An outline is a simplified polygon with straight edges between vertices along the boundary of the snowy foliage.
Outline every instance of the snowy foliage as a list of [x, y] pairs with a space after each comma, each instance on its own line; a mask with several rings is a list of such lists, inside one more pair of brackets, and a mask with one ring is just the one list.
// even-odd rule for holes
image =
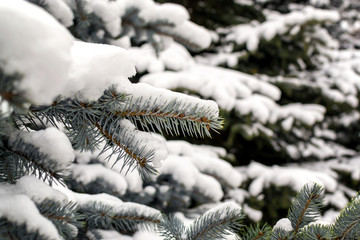
[[[189, 20], [195, 11], [173, 3], [162, 4], [149, 0], [2, 0], [0, 4], [0, 137], [0, 237], [11, 238], [26, 236], [30, 239], [123, 239], [128, 240], [149, 239], [235, 239], [240, 235], [242, 239], [312, 239], [315, 235], [328, 239], [353, 238], [359, 234], [359, 200], [355, 197], [360, 179], [358, 148], [360, 77], [360, 57], [358, 35], [360, 20], [355, 11], [360, 6], [345, 0], [340, 7], [330, 1], [306, 1], [309, 5], [285, 4], [277, 10], [273, 1], [239, 0], [230, 2], [262, 14], [256, 20], [241, 18], [243, 23], [217, 28], [211, 32]], [[239, 233], [243, 222], [266, 222], [268, 217], [275, 227], [254, 225]], [[173, 139], [180, 135], [187, 137], [201, 137], [201, 145]], [[272, 212], [289, 208], [288, 214], [272, 219]], [[326, 210], [322, 215], [320, 210], [324, 205]]]

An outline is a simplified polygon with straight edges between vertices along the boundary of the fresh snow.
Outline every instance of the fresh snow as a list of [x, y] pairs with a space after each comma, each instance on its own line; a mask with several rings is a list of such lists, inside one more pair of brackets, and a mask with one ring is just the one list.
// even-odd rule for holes
[[51, 127], [44, 130], [35, 131], [31, 132], [18, 131], [13, 133], [10, 138], [10, 142], [15, 142], [17, 138], [20, 138], [27, 143], [32, 145], [38, 148], [40, 152], [46, 155], [54, 163], [52, 171], [62, 170], [67, 168], [73, 161], [75, 157], [75, 154], [70, 142], [66, 135], [55, 127]]
[[73, 21], [74, 17], [73, 13], [71, 9], [64, 1], [65, 0], [43, 0], [41, 4], [44, 4], [46, 10], [50, 13], [64, 25], [64, 26], [69, 27], [73, 25]]
[[183, 186], [187, 190], [193, 191], [195, 190], [199, 192], [206, 197], [210, 198], [213, 201], [217, 201], [221, 200], [224, 194], [221, 187], [220, 183], [210, 176], [200, 173], [199, 171], [188, 157], [184, 157], [173, 155], [169, 155], [167, 159], [164, 162], [159, 171], [161, 177], [161, 174], [170, 174], [174, 181]]
[[278, 220], [274, 227], [273, 228], [273, 229], [277, 229], [279, 228], [283, 229], [288, 232], [293, 230], [291, 223], [291, 221], [287, 218], [283, 218], [279, 220]]
[[241, 24], [222, 31], [227, 31], [231, 32], [228, 34], [226, 39], [229, 41], [236, 41], [237, 44], [246, 44], [247, 49], [250, 51], [256, 51], [261, 39], [266, 39], [264, 40], [269, 41], [277, 35], [284, 34], [289, 31], [293, 30], [292, 33], [294, 34], [297, 32], [293, 29], [300, 25], [304, 24], [311, 21], [326, 21], [335, 22], [339, 20], [340, 16], [338, 12], [331, 10], [317, 9], [311, 6], [306, 6], [301, 10], [297, 11], [293, 11], [287, 14], [279, 15], [281, 14], [275, 14], [268, 16], [268, 20], [262, 23], [253, 22], [249, 24]]
[[22, 75], [22, 79], [17, 84], [18, 90], [22, 92], [31, 103], [38, 104], [51, 104], [54, 98], [62, 92], [66, 86], [71, 63], [71, 59], [70, 50], [73, 43], [73, 38], [69, 31], [44, 10], [32, 4], [22, 0], [4, 0], [0, 2], [0, 58], [1, 68], [8, 74], [12, 74], [17, 73]]
[[100, 164], [72, 164], [71, 167], [72, 174], [72, 178], [78, 182], [78, 183], [86, 185], [97, 181], [102, 180], [109, 184], [112, 188], [112, 190], [120, 195], [125, 195], [127, 188], [127, 183], [124, 176], [121, 175], [112, 170], [107, 168]]
[[253, 179], [249, 187], [249, 193], [253, 196], [257, 196], [262, 193], [263, 189], [270, 186], [272, 183], [276, 186], [286, 186], [291, 187], [294, 191], [298, 192], [305, 184], [317, 183], [325, 188], [328, 192], [334, 192], [336, 189], [338, 184], [336, 179], [322, 172], [314, 171], [306, 169], [295, 167], [281, 167], [276, 165], [269, 167], [263, 165], [259, 163], [254, 162], [249, 165], [247, 172], [250, 179]]
[[136, 73], [135, 68], [135, 62], [130, 53], [119, 47], [103, 44], [88, 43], [76, 41], [71, 49], [71, 54], [73, 62], [71, 67], [68, 85], [66, 87], [63, 93], [63, 97], [75, 97], [85, 101], [94, 101], [101, 97], [104, 91], [105, 90], [112, 86], [116, 87], [120, 85], [130, 85], [128, 78]]
[[15, 184], [4, 184], [4, 183], [0, 185], [0, 195], [11, 195], [22, 194], [27, 196], [36, 203], [40, 203], [46, 199], [50, 200], [55, 201], [61, 204], [65, 204], [68, 203], [68, 199], [66, 195], [55, 189], [49, 186], [42, 181], [32, 176], [24, 176]]
[[5, 218], [12, 222], [16, 223], [20, 225], [25, 224], [26, 228], [29, 232], [33, 231], [37, 231], [46, 238], [50, 240], [59, 240], [61, 239], [55, 227], [50, 220], [41, 215], [34, 203], [25, 195], [18, 194], [14, 195], [4, 195], [0, 196], [0, 217]]

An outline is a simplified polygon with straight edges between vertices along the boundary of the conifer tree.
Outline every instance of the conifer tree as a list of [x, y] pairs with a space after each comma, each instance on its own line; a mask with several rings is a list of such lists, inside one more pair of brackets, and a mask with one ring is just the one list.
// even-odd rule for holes
[[[320, 210], [325, 204], [325, 190], [318, 184], [305, 185], [297, 195], [288, 212], [287, 218], [282, 219], [274, 226], [257, 224], [244, 227], [246, 213], [255, 221], [260, 221], [245, 198], [261, 198], [262, 190], [270, 185], [279, 183], [272, 170], [276, 169], [282, 179], [308, 177], [307, 181], [295, 182], [296, 189], [310, 180], [321, 182], [330, 193], [350, 195], [354, 192], [337, 183], [332, 176], [311, 170], [301, 172], [290, 167], [268, 167], [254, 162], [245, 169], [235, 169], [222, 158], [230, 158], [224, 148], [204, 145], [194, 145], [184, 141], [168, 141], [164, 137], [184, 135], [188, 139], [199, 137], [204, 142], [211, 137], [216, 140], [224, 122], [219, 115], [218, 104], [230, 118], [246, 115], [246, 125], [226, 122], [225, 128], [231, 128], [231, 132], [223, 134], [230, 152], [239, 132], [249, 140], [255, 135], [276, 136], [273, 147], [277, 150], [293, 144], [294, 136], [306, 144], [318, 123], [321, 132], [327, 129], [330, 120], [321, 124], [328, 106], [303, 103], [285, 107], [281, 102], [279, 82], [269, 76], [257, 79], [245, 74], [203, 64], [203, 56], [191, 57], [206, 48], [217, 38], [202, 27], [190, 21], [188, 11], [179, 5], [166, 3], [158, 4], [150, 0], [2, 0], [0, 4], [0, 94], [1, 98], [0, 187], [0, 237], [6, 239], [104, 239], [108, 238], [159, 239], [242, 239], [354, 239], [360, 234], [358, 197], [354, 197], [344, 208], [335, 223], [325, 226], [315, 222], [320, 216]], [[228, 36], [234, 33], [223, 28], [212, 51], [221, 51], [220, 43], [226, 45], [235, 40]], [[261, 22], [266, 20], [258, 10], [262, 4], [252, 6], [237, 3], [236, 14], [244, 5], [255, 11], [247, 17], [255, 17]], [[321, 12], [320, 23], [337, 18], [334, 12], [309, 8], [305, 12]], [[277, 116], [266, 115], [251, 106], [255, 102], [277, 110]], [[231, 67], [240, 69], [242, 55], [235, 50], [224, 57], [230, 64], [235, 57], [240, 59]], [[225, 18], [217, 27], [247, 21], [242, 18], [235, 22]], [[310, 16], [303, 23], [313, 26], [300, 34], [312, 33], [314, 21]], [[301, 139], [297, 127], [304, 125], [311, 128]], [[244, 101], [234, 102], [231, 95], [224, 88], [242, 96]], [[188, 95], [159, 88], [156, 86], [185, 91]], [[214, 84], [224, 77], [230, 79], [230, 83]], [[289, 139], [284, 136], [283, 129], [291, 132]], [[137, 73], [133, 80], [141, 82], [134, 84], [128, 80]], [[298, 109], [305, 111], [304, 116], [296, 114]], [[257, 29], [263, 23], [256, 23], [253, 29]], [[240, 84], [236, 79], [240, 76], [244, 79]], [[283, 65], [289, 68], [291, 60]], [[249, 51], [247, 57], [257, 53]], [[164, 85], [165, 78], [171, 86]], [[289, 13], [284, 7], [283, 14]]]

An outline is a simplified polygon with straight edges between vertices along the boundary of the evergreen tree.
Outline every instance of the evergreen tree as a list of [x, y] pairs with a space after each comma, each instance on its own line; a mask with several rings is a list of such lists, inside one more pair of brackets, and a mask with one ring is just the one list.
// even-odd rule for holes
[[[231, 159], [232, 152], [240, 160], [239, 147], [255, 149], [251, 140], [261, 136], [259, 152], [247, 158], [258, 160], [269, 154], [262, 146], [281, 156], [280, 161], [310, 158], [344, 157], [356, 155], [337, 139], [331, 139], [331, 127], [347, 129], [342, 118], [337, 115], [346, 106], [351, 113], [356, 108], [353, 91], [347, 92], [337, 84], [345, 97], [331, 112], [332, 102], [316, 102], [299, 100], [300, 96], [282, 93], [292, 87], [292, 79], [271, 76], [281, 73], [303, 74], [316, 67], [317, 71], [305, 76], [311, 77], [329, 74], [318, 66], [326, 63], [320, 56], [333, 53], [321, 42], [327, 34], [319, 27], [325, 22], [338, 20], [338, 15], [330, 10], [291, 8], [284, 2], [277, 24], [299, 16], [307, 16], [288, 28], [262, 35], [261, 30], [274, 13], [264, 14], [258, 9], [265, 8], [274, 10], [272, 2], [235, 3], [234, 14], [249, 13], [235, 21], [227, 16], [219, 18], [219, 24], [207, 21], [199, 22], [218, 32], [212, 35], [205, 29], [191, 22], [187, 10], [179, 5], [141, 0], [72, 0], [2, 0], [0, 4], [0, 80], [1, 84], [0, 199], [0, 237], [6, 239], [98, 239], [115, 238], [138, 239], [221, 239], [225, 238], [258, 239], [356, 239], [360, 231], [358, 197], [354, 197], [348, 204], [346, 196], [355, 196], [354, 191], [339, 182], [329, 168], [355, 175], [354, 169], [346, 169], [336, 160], [325, 166], [313, 164], [307, 168], [323, 168], [323, 172], [286, 166], [267, 166], [253, 162], [248, 166], [236, 169], [223, 159]], [[274, 227], [258, 224], [244, 227], [246, 213], [253, 222], [260, 222], [263, 214], [256, 209], [264, 198], [271, 199], [265, 193], [268, 188], [288, 187], [290, 192], [300, 190], [289, 210], [286, 218], [280, 219]], [[261, 64], [260, 57], [273, 58], [266, 50], [282, 43], [295, 32], [296, 39], [305, 39], [298, 51], [272, 62], [282, 68], [271, 74], [265, 67], [262, 75], [252, 76], [233, 69], [255, 72], [242, 69], [242, 59]], [[244, 26], [227, 29], [227, 24], [249, 23], [259, 38], [240, 43], [237, 34]], [[343, 209], [337, 220], [327, 226], [317, 223], [321, 208], [333, 208]], [[164, 137], [178, 136], [201, 137], [201, 141], [225, 147], [192, 144], [180, 140], [168, 141]], [[318, 84], [321, 97], [330, 96], [333, 85]], [[218, 105], [228, 119], [221, 135], [217, 135], [223, 124]], [[191, 15], [195, 17], [200, 8], [192, 2]], [[300, 59], [306, 63], [290, 67], [295, 62], [286, 57]], [[320, 182], [328, 191], [327, 195], [322, 187], [307, 182]], [[173, 92], [159, 87], [183, 91], [189, 95]], [[314, 52], [304, 47], [306, 43], [317, 48]], [[211, 43], [216, 42], [209, 53], [204, 51]], [[141, 82], [133, 84], [128, 80], [138, 71], [133, 81]], [[234, 68], [231, 70], [210, 65], [220, 65]], [[258, 24], [243, 19], [257, 18]], [[211, 11], [204, 11], [211, 16], [218, 16]], [[326, 149], [322, 154], [315, 146]], [[345, 162], [358, 162], [355, 157]], [[238, 52], [238, 48], [245, 49], [246, 53]], [[264, 37], [264, 49], [260, 46]], [[297, 104], [289, 104], [295, 98]], [[199, 1], [200, 7], [207, 2]], [[309, 84], [299, 85], [310, 88]]]

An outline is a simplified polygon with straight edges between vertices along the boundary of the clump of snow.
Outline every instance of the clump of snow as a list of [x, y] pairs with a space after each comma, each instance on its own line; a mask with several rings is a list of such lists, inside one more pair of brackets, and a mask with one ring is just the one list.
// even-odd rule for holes
[[143, 231], [140, 231], [136, 232], [133, 236], [133, 240], [145, 240], [143, 239], [152, 240], [163, 240], [164, 238], [155, 234], [155, 233]]
[[150, 24], [154, 24], [154, 25], [165, 22], [166, 23], [170, 25], [178, 25], [184, 22], [189, 19], [189, 15], [187, 11], [183, 6], [176, 4], [169, 3], [166, 3], [162, 4], [157, 4], [152, 8], [146, 8], [142, 11], [139, 14], [139, 16], [145, 23]]
[[274, 230], [279, 228], [283, 229], [288, 232], [293, 230], [291, 223], [291, 221], [287, 218], [283, 218], [279, 220], [278, 220], [274, 227], [273, 228]]
[[243, 189], [239, 188], [235, 188], [237, 189], [230, 189], [227, 193], [227, 197], [235, 201], [239, 204], [240, 204], [244, 203], [245, 199], [249, 196], [249, 193]]
[[262, 192], [264, 188], [268, 187], [272, 184], [279, 187], [284, 186], [291, 187], [294, 191], [298, 192], [305, 184], [312, 183], [317, 183], [325, 188], [328, 192], [334, 192], [337, 187], [337, 181], [334, 177], [322, 172], [314, 171], [311, 170], [292, 167], [281, 167], [276, 165], [269, 167], [263, 165], [259, 163], [252, 162], [247, 169], [247, 173], [250, 179], [254, 179], [251, 183], [249, 187], [249, 193], [253, 196], [257, 196]]
[[221, 185], [213, 177], [202, 174], [193, 164], [191, 160], [187, 157], [176, 156], [170, 154], [163, 164], [159, 171], [159, 175], [164, 174], [170, 174], [173, 180], [184, 187], [185, 189], [190, 191], [195, 190], [208, 197], [212, 199], [212, 201], [218, 201], [222, 198], [224, 194], [222, 190]]
[[4, 195], [23, 194], [28, 196], [32, 200], [37, 203], [41, 203], [43, 201], [47, 199], [61, 203], [68, 204], [68, 199], [66, 195], [55, 189], [49, 186], [42, 181], [32, 176], [24, 176], [15, 184], [0, 184], [0, 195]]
[[47, 10], [56, 18], [63, 24], [67, 27], [69, 27], [74, 24], [73, 23], [74, 16], [72, 11], [70, 7], [62, 0], [43, 0], [42, 4], [44, 4], [46, 10]]
[[[183, 23], [179, 24], [174, 27], [165, 26], [161, 26], [159, 27], [159, 31], [164, 34], [167, 34], [171, 36], [175, 36], [174, 39], [180, 43], [186, 42], [184, 44], [188, 47], [196, 49], [204, 49], [210, 46], [211, 40], [211, 36], [209, 32], [203, 27], [189, 21], [184, 21]], [[181, 40], [184, 39], [184, 41]]]
[[[153, 86], [171, 89], [183, 88], [195, 91], [205, 98], [212, 98], [218, 103], [220, 107], [226, 110], [230, 110], [234, 108], [237, 99], [246, 98], [251, 96], [253, 92], [258, 92], [270, 97], [271, 99], [278, 100], [280, 97], [281, 93], [279, 89], [271, 84], [260, 81], [253, 76], [233, 70], [217, 67], [208, 66], [199, 64], [194, 64], [184, 70], [179, 72], [167, 72], [148, 74], [141, 78], [140, 81], [151, 84]], [[221, 84], [218, 79], [222, 79]]]
[[32, 4], [22, 0], [6, 0], [0, 2], [0, 58], [1, 68], [8, 74], [19, 73], [23, 76], [20, 82], [16, 83], [19, 91], [24, 93], [24, 95], [31, 103], [38, 104], [48, 104], [52, 103], [53, 99], [63, 91], [67, 83], [71, 62], [70, 50], [73, 43], [73, 38], [69, 31], [44, 10]]
[[259, 210], [255, 210], [257, 209], [252, 208], [246, 204], [244, 204], [243, 208], [244, 212], [251, 220], [255, 222], [259, 222], [262, 218], [263, 217], [263, 213]]
[[71, 51], [73, 62], [70, 73], [69, 82], [63, 94], [64, 97], [75, 97], [85, 101], [95, 101], [102, 96], [103, 92], [111, 86], [124, 85], [130, 85], [128, 78], [136, 73], [134, 60], [129, 52], [119, 47], [109, 45], [101, 44], [88, 43], [76, 41]]
[[[339, 20], [340, 16], [338, 12], [331, 10], [316, 9], [311, 6], [307, 6], [300, 10], [294, 11], [287, 14], [275, 14], [268, 16], [268, 20], [262, 23], [253, 22], [249, 24], [241, 24], [230, 28], [226, 40], [230, 41], [234, 41], [238, 44], [246, 44], [246, 48], [250, 51], [256, 51], [260, 42], [262, 38], [268, 41], [272, 39], [277, 35], [283, 34], [291, 30], [296, 26], [304, 24], [311, 21], [325, 22], [327, 21], [334, 22]], [[292, 33], [296, 33], [296, 31], [292, 31]]]
[[74, 151], [70, 142], [66, 135], [55, 127], [51, 127], [44, 130], [29, 132], [17, 131], [12, 134], [10, 138], [10, 143], [14, 142], [17, 138], [21, 138], [24, 141], [38, 148], [40, 152], [48, 156], [56, 165], [53, 166], [53, 171], [62, 170], [66, 168], [74, 161], [75, 155]]
[[28, 232], [34, 231], [38, 231], [42, 235], [48, 239], [54, 240], [61, 239], [55, 227], [51, 222], [51, 221], [41, 215], [34, 203], [25, 195], [4, 195], [0, 197], [0, 217], [6, 218], [8, 221], [16, 223], [20, 225], [25, 224]]
[[343, 209], [348, 203], [349, 202], [345, 195], [343, 191], [338, 190], [333, 193], [334, 194], [329, 194], [325, 195], [325, 202], [329, 203], [338, 208], [339, 209]]
[[115, 192], [116, 192], [120, 195], [125, 195], [127, 188], [127, 183], [124, 177], [116, 172], [112, 170], [107, 168], [100, 164], [72, 164], [71, 167], [72, 173], [72, 177], [78, 182], [85, 185], [94, 182], [98, 179], [101, 179], [106, 182], [110, 184]]
[[166, 144], [170, 154], [185, 156], [189, 158], [194, 166], [201, 172], [209, 175], [214, 177], [223, 184], [232, 188], [239, 187], [243, 179], [239, 172], [233, 169], [230, 163], [223, 160], [218, 157], [219, 153], [225, 155], [225, 149], [219, 148], [211, 148], [204, 146], [199, 146], [183, 141], [167, 141]]
[[354, 157], [347, 159], [335, 159], [328, 162], [328, 166], [335, 170], [337, 170], [349, 173], [352, 179], [357, 181], [360, 180], [360, 157], [358, 156], [354, 156]]

